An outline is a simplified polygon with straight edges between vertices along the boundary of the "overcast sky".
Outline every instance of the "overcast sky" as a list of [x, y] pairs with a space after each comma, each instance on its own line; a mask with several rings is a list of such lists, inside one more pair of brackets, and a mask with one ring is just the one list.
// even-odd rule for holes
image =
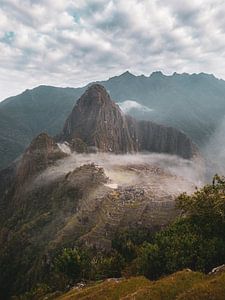
[[81, 86], [91, 81], [106, 79], [128, 70], [135, 74], [143, 74], [148, 75], [157, 69], [166, 74], [187, 72], [192, 73], [206, 72], [215, 74], [219, 78], [225, 78], [225, 0], [114, 0], [110, 1], [100, 0], [0, 0], [0, 100], [8, 96], [14, 95], [28, 88], [43, 84], [59, 86]]

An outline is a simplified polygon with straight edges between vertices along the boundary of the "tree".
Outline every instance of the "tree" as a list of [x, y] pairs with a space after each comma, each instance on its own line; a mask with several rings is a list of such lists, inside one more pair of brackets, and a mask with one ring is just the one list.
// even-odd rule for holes
[[79, 281], [85, 277], [85, 273], [89, 266], [90, 262], [90, 260], [87, 254], [81, 250], [76, 248], [64, 248], [60, 254], [54, 260], [54, 270], [65, 275], [73, 282]]
[[137, 261], [139, 272], [152, 279], [154, 279], [162, 275], [169, 274], [184, 268], [190, 268], [195, 270], [208, 272], [212, 268], [225, 262], [225, 183], [224, 179], [216, 175], [211, 185], [207, 185], [196, 191], [193, 195], [181, 194], [176, 201], [177, 207], [181, 212], [182, 216], [164, 230], [156, 234], [153, 243], [144, 243], [139, 250]]

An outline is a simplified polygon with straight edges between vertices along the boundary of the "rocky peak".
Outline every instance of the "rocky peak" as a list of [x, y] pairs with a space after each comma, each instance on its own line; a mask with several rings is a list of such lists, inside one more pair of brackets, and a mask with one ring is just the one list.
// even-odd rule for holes
[[19, 162], [17, 168], [17, 184], [22, 185], [26, 180], [31, 178], [51, 165], [57, 160], [66, 156], [66, 155], [58, 146], [55, 142], [52, 137], [51, 137], [45, 133], [41, 133], [32, 141], [30, 145], [25, 152]]
[[137, 150], [137, 146], [133, 142], [129, 132], [128, 126], [125, 117], [117, 104], [112, 101], [109, 95], [104, 87], [98, 84], [94, 84], [88, 88], [88, 89], [80, 98], [66, 122], [60, 139], [70, 142], [74, 139], [81, 139], [87, 146], [96, 147], [100, 150], [106, 152], [123, 153], [135, 151]]
[[130, 78], [135, 77], [135, 75], [134, 75], [130, 72], [127, 70], [127, 71], [120, 75], [119, 77]]
[[149, 121], [143, 122], [138, 122], [133, 118], [123, 114], [118, 105], [113, 102], [104, 87], [98, 84], [94, 84], [88, 88], [86, 92], [81, 96], [67, 120], [60, 138], [61, 141], [66, 141], [71, 142], [80, 139], [89, 147], [94, 147], [101, 151], [106, 152], [122, 153], [143, 151], [158, 152], [180, 155], [181, 157], [190, 158], [195, 154], [195, 147], [187, 136], [174, 128], [162, 126]]
[[100, 105], [98, 106], [109, 104], [111, 101], [110, 97], [106, 90], [102, 85], [98, 84], [92, 84], [81, 97], [78, 102], [77, 105], [83, 106]]
[[55, 144], [53, 139], [46, 133], [40, 133], [37, 137], [33, 139], [29, 147], [26, 152], [33, 153], [39, 151], [37, 152], [45, 151], [43, 152], [47, 152], [51, 149], [55, 147]]
[[152, 74], [150, 76], [150, 77], [159, 78], [163, 77], [165, 75], [161, 72], [163, 71], [156, 71], [152, 72]]

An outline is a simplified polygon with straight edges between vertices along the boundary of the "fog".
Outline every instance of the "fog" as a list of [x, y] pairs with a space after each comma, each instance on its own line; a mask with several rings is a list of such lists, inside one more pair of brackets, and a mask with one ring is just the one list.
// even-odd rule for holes
[[150, 108], [139, 103], [139, 102], [132, 100], [127, 100], [122, 102], [117, 103], [120, 107], [122, 111], [126, 114], [129, 114], [132, 110], [136, 110], [142, 112], [151, 112], [154, 110]]
[[223, 176], [225, 175], [225, 117], [224, 119], [218, 127], [206, 146], [203, 150], [203, 154], [206, 160], [207, 176], [207, 180], [211, 180], [213, 175], [216, 173]]
[[81, 154], [73, 153], [64, 159], [57, 161], [56, 165], [49, 168], [37, 178], [36, 182], [43, 184], [66, 174], [81, 166], [81, 165], [93, 163], [104, 168], [105, 173], [109, 180], [108, 186], [112, 188], [116, 188], [119, 186], [145, 185], [160, 188], [170, 193], [192, 192], [196, 186], [201, 186], [204, 182], [204, 167], [202, 162], [199, 158], [192, 161], [183, 159], [174, 155], [146, 153], [118, 155], [106, 153], [86, 154]]

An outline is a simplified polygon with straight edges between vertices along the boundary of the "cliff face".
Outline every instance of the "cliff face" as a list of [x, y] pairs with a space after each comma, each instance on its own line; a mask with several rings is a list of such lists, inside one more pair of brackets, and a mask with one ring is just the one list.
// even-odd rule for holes
[[55, 142], [52, 137], [51, 137], [45, 133], [41, 133], [32, 141], [30, 145], [25, 152], [22, 157], [18, 164], [16, 173], [17, 181], [17, 185], [22, 185], [24, 182], [45, 169], [52, 164], [57, 160], [66, 156], [66, 155], [58, 146]]
[[182, 157], [188, 159], [192, 157], [197, 151], [195, 146], [187, 136], [183, 133], [179, 131], [174, 128], [156, 124], [152, 122], [146, 121], [138, 121], [138, 134], [140, 149], [152, 152], [174, 154]]
[[196, 153], [196, 148], [188, 137], [181, 132], [173, 128], [159, 125], [148, 121], [137, 121], [132, 117], [124, 115], [118, 106], [111, 100], [109, 95], [103, 86], [96, 84], [90, 87], [81, 97], [76, 104], [66, 122], [62, 133], [59, 139], [70, 141], [78, 138], [82, 140], [89, 146], [93, 146], [104, 152], [124, 153], [131, 152], [146, 151], [173, 154], [179, 155], [184, 158], [190, 158]]
[[84, 141], [87, 145], [96, 147], [102, 151], [106, 152], [123, 153], [137, 151], [138, 149], [137, 144], [133, 142], [129, 132], [127, 122], [120, 109], [119, 106], [114, 103], [103, 86], [95, 84], [90, 87], [80, 98], [71, 113], [65, 124], [61, 138], [68, 141], [79, 138]]

